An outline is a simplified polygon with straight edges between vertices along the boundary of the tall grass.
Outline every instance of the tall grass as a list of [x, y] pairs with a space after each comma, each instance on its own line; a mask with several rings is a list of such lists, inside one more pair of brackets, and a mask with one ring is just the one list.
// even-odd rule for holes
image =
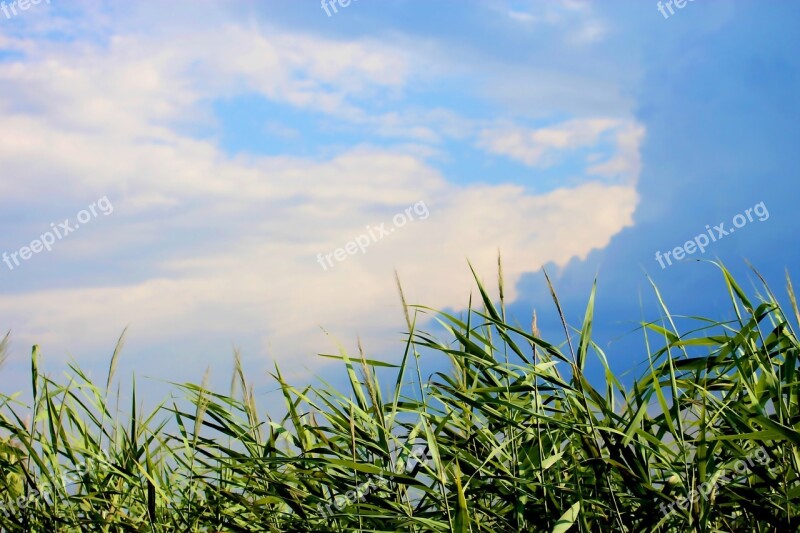
[[[530, 328], [515, 327], [506, 316], [501, 274], [498, 279], [499, 299], [495, 300], [476, 277], [478, 300], [462, 318], [416, 306], [406, 306], [409, 334], [398, 363], [392, 364], [342, 352], [337, 357], [349, 377], [349, 389], [341, 392], [325, 385], [297, 389], [286, 382], [277, 367], [272, 375], [284, 398], [283, 418], [263, 417], [237, 357], [231, 390], [226, 394], [209, 390], [205, 383], [176, 385], [181, 399], [166, 401], [150, 412], [138, 411], [135, 382], [130, 403], [119, 405], [120, 389], [111, 390], [123, 338], [115, 351], [104, 388], [96, 386], [74, 365], [66, 379], [57, 382], [40, 372], [38, 348], [32, 349], [32, 405], [22, 405], [12, 396], [0, 395], [0, 502], [0, 524], [5, 531], [393, 531], [793, 531], [799, 529], [800, 403], [797, 369], [799, 339], [766, 282], [757, 300], [751, 300], [724, 267], [718, 264], [735, 319], [727, 322], [695, 318], [696, 325], [681, 333], [659, 293], [660, 319], [643, 324], [645, 373], [626, 386], [613, 374], [601, 349], [592, 340], [595, 292], [592, 288], [582, 325], [569, 327], [554, 289], [551, 295], [567, 336], [558, 345], [541, 339], [535, 321]], [[423, 377], [419, 357], [447, 357], [452, 370]], [[448, 334], [443, 341], [417, 328], [416, 320], [431, 313]], [[594, 384], [585, 376], [587, 362], [594, 357], [604, 368], [604, 379]], [[800, 323], [800, 313], [787, 275], [792, 323]], [[378, 376], [392, 375], [386, 388]]]

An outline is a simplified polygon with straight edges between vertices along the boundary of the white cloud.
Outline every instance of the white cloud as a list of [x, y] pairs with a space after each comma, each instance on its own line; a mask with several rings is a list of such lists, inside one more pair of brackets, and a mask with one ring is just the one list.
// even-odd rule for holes
[[546, 167], [554, 164], [576, 149], [596, 146], [602, 141], [604, 135], [613, 133], [617, 152], [612, 160], [594, 165], [588, 170], [589, 174], [611, 177], [620, 174], [625, 174], [628, 182], [635, 182], [639, 172], [639, 144], [643, 135], [643, 128], [633, 122], [610, 118], [593, 118], [591, 119], [574, 119], [551, 126], [534, 129], [510, 125], [504, 125], [482, 130], [479, 137], [479, 146], [491, 153], [506, 156], [532, 167]]
[[[12, 329], [17, 341], [43, 343], [53, 352], [103, 347], [128, 323], [133, 334], [155, 341], [191, 336], [196, 331], [233, 337], [255, 332], [284, 364], [301, 365], [300, 355], [328, 349], [329, 343], [317, 329], [321, 324], [345, 340], [360, 332], [376, 348], [379, 336], [403, 327], [392, 276], [398, 269], [411, 301], [438, 307], [462, 307], [471, 284], [467, 258], [486, 276], [494, 273], [497, 249], [503, 251], [509, 299], [516, 298], [514, 284], [523, 275], [550, 261], [561, 265], [603, 246], [631, 221], [638, 196], [632, 183], [590, 182], [537, 195], [509, 185], [462, 186], [448, 180], [426, 160], [428, 146], [377, 148], [364, 144], [325, 158], [227, 156], [212, 139], [196, 139], [184, 133], [186, 125], [213, 124], [209, 103], [216, 99], [254, 92], [276, 102], [374, 128], [380, 134], [437, 143], [442, 136], [469, 137], [474, 123], [443, 109], [368, 114], [359, 104], [385, 91], [402, 91], [419, 75], [409, 52], [372, 39], [344, 42], [227, 24], [214, 31], [191, 31], [178, 26], [167, 36], [116, 35], [105, 45], [20, 40], [4, 43], [27, 54], [26, 60], [0, 63], [0, 203], [28, 205], [50, 190], [55, 202], [80, 209], [90, 200], [107, 194], [115, 206], [114, 215], [98, 223], [90, 240], [79, 233], [60, 243], [59, 250], [35, 260], [73, 265], [136, 250], [147, 266], [135, 276], [122, 269], [99, 284], [58, 280], [53, 288], [12, 294], [0, 300], [0, 322]], [[514, 127], [484, 130], [480, 140], [485, 149], [536, 165], [571, 148], [594, 145], [605, 132], [615, 132], [619, 159], [595, 163], [590, 172], [600, 177], [637, 170], [638, 130], [622, 120], [582, 119], [532, 131]], [[392, 215], [421, 199], [430, 209], [430, 219], [411, 224], [325, 272], [315, 258], [362, 234], [366, 225], [389, 221]], [[180, 242], [162, 249], [162, 241]]]
[[594, 13], [593, 7], [590, 2], [579, 0], [556, 0], [541, 2], [535, 0], [517, 1], [502, 0], [489, 4], [497, 10], [504, 10], [507, 16], [514, 22], [528, 26], [548, 26], [558, 30], [563, 36], [564, 42], [574, 45], [585, 45], [602, 41], [606, 36], [608, 31], [606, 23]]
[[[493, 275], [497, 249], [503, 250], [509, 301], [517, 297], [514, 287], [521, 275], [551, 261], [561, 265], [576, 257], [583, 258], [593, 249], [605, 246], [613, 235], [630, 224], [638, 196], [632, 188], [590, 184], [537, 196], [511, 186], [459, 187], [445, 183], [437, 173], [411, 158], [384, 153], [361, 153], [317, 165], [319, 184], [349, 176], [355, 182], [372, 180], [375, 169], [393, 168], [392, 179], [409, 184], [396, 195], [333, 197], [335, 186], [322, 187], [296, 208], [281, 209], [280, 200], [268, 204], [237, 201], [250, 225], [215, 215], [216, 225], [235, 224], [239, 241], [224, 245], [198, 233], [193, 246], [183, 258], [153, 264], [150, 279], [99, 287], [72, 287], [8, 296], [0, 304], [0, 314], [20, 340], [41, 343], [47, 347], [96, 348], [89, 339], [108, 340], [129, 323], [136, 334], [154, 342], [193, 334], [193, 330], [235, 337], [257, 332], [280, 353], [294, 354], [282, 363], [308, 362], [293, 355], [327, 350], [328, 342], [317, 328], [322, 325], [345, 340], [366, 332], [372, 348], [382, 348], [370, 334], [393, 332], [402, 327], [393, 280], [393, 269], [399, 270], [411, 301], [442, 308], [462, 306], [472, 284], [466, 262], [467, 256], [483, 275]], [[332, 251], [365, 232], [365, 226], [390, 221], [392, 215], [420, 199], [426, 201], [431, 217], [410, 224], [325, 272], [316, 261], [316, 254]], [[124, 219], [108, 237], [127, 241]], [[308, 175], [308, 168], [301, 163], [297, 168], [285, 168], [283, 175]], [[103, 241], [95, 242], [87, 260], [108, 250]], [[158, 221], [158, 235], [181, 230]], [[263, 174], [271, 182], [284, 181], [280, 174]], [[196, 213], [195, 225], [202, 226], [204, 213]], [[301, 182], [286, 189], [306, 190]], [[70, 238], [78, 245], [80, 234]]]
[[588, 175], [598, 175], [607, 178], [615, 178], [625, 183], [635, 183], [641, 172], [641, 154], [640, 149], [645, 133], [644, 127], [637, 123], [627, 122], [617, 130], [615, 138], [617, 153], [609, 159], [591, 166], [587, 170]]
[[572, 31], [568, 36], [568, 41], [577, 45], [586, 45], [602, 41], [608, 32], [607, 24], [597, 20], [591, 20], [579, 26], [577, 30]]

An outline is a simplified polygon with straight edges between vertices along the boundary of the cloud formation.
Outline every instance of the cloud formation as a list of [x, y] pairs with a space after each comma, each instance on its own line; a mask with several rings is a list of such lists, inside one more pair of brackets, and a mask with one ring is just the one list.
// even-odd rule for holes
[[[100, 350], [129, 323], [133, 333], [156, 343], [195, 335], [235, 337], [256, 333], [282, 364], [301, 365], [316, 352], [331, 348], [319, 325], [347, 340], [362, 334], [373, 349], [383, 349], [403, 326], [393, 279], [396, 268], [412, 302], [443, 308], [463, 308], [470, 283], [467, 257], [482, 274], [493, 275], [498, 248], [503, 252], [509, 299], [515, 299], [515, 281], [549, 262], [561, 265], [603, 246], [631, 221], [638, 198], [635, 188], [641, 127], [622, 118], [577, 118], [539, 129], [491, 125], [479, 117], [437, 105], [410, 112], [403, 97], [417, 79], [431, 76], [410, 50], [374, 39], [335, 40], [305, 33], [229, 23], [216, 30], [179, 26], [169, 33], [114, 32], [106, 42], [57, 42], [40, 39], [2, 38], [2, 46], [22, 57], [0, 62], [0, 204], [31, 206], [38, 215], [18, 222], [1, 242], [8, 249], [17, 248], [60, 213], [70, 214], [91, 199], [107, 195], [115, 205], [115, 214], [84, 233], [65, 240], [56, 252], [38, 258], [61, 274], [43, 289], [15, 271], [2, 274], [8, 284], [25, 279], [24, 287], [0, 300], [0, 321], [22, 344], [38, 342], [55, 352]], [[215, 135], [196, 134], [218, 128], [213, 102], [253, 94], [270, 102], [355, 128], [364, 136], [352, 146], [309, 156], [228, 153]], [[436, 167], [426, 151], [448, 139], [462, 140], [534, 167], [566, 157], [577, 148], [593, 148], [609, 136], [613, 156], [589, 164], [580, 184], [539, 193], [504, 183], [466, 184]], [[335, 248], [419, 200], [429, 206], [430, 218], [411, 224], [328, 271], [321, 270], [315, 255]], [[96, 281], [74, 272], [103, 261], [117, 266]], [[297, 140], [314, 134], [275, 120], [264, 125]], [[403, 143], [410, 139], [419, 144], [413, 150]]]

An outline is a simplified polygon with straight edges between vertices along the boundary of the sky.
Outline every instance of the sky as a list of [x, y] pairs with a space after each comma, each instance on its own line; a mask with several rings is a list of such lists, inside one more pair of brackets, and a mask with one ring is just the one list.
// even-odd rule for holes
[[[72, 361], [102, 381], [118, 337], [128, 327], [119, 375], [147, 378], [153, 391], [164, 381], [200, 381], [209, 367], [214, 385], [228, 383], [234, 349], [240, 352], [251, 381], [266, 391], [276, 364], [292, 384], [341, 380], [341, 366], [318, 353], [357, 352], [358, 338], [371, 358], [399, 360], [407, 330], [394, 278], [397, 272], [408, 302], [463, 314], [475, 287], [468, 261], [496, 294], [497, 252], [502, 254], [506, 301], [513, 320], [527, 326], [535, 309], [545, 337], [558, 344], [564, 337], [541, 271], [550, 272], [569, 323], [579, 327], [594, 279], [598, 283], [595, 338], [616, 370], [635, 374], [646, 355], [638, 322], [660, 318], [648, 275], [675, 314], [728, 318], [731, 310], [718, 268], [696, 259], [721, 260], [750, 288], [749, 261], [782, 293], [785, 269], [796, 274], [800, 239], [797, 221], [800, 97], [800, 5], [786, 1], [589, 2], [578, 0], [395, 0], [130, 2], [42, 0], [36, 4], [0, 3], [0, 330], [10, 332], [9, 360], [0, 373], [2, 391], [24, 390], [29, 379], [31, 345], [39, 344], [46, 369], [56, 374]], [[419, 318], [422, 329], [438, 330], [428, 315]], [[426, 371], [441, 369], [443, 361], [429, 360]]]

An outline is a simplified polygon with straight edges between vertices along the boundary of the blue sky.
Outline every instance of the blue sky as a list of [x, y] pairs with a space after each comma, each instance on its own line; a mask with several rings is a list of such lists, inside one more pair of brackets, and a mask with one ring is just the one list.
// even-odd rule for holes
[[[262, 386], [275, 362], [295, 384], [332, 376], [336, 365], [313, 355], [334, 352], [337, 341], [353, 353], [359, 336], [372, 357], [394, 358], [401, 354], [404, 323], [393, 279], [397, 269], [410, 302], [461, 312], [472, 289], [467, 257], [485, 280], [494, 280], [497, 249], [502, 251], [510, 311], [524, 325], [535, 308], [547, 338], [562, 339], [540, 270], [550, 271], [570, 322], [580, 324], [592, 281], [598, 276], [596, 338], [617, 370], [630, 371], [645, 358], [637, 321], [659, 317], [645, 274], [652, 276], [675, 313], [723, 318], [729, 315], [720, 274], [709, 264], [687, 261], [662, 269], [654, 253], [665, 253], [762, 202], [769, 216], [754, 219], [690, 258], [721, 259], [746, 281], [748, 259], [780, 290], [785, 268], [794, 273], [800, 240], [795, 209], [798, 193], [799, 7], [788, 2], [691, 1], [665, 19], [654, 2], [357, 0], [328, 17], [319, 2], [63, 2], [52, 0], [0, 18], [0, 253], [19, 255], [0, 265], [0, 328], [11, 331], [11, 357], [0, 378], [4, 390], [26, 382], [30, 345], [38, 343], [51, 370], [72, 359], [101, 377], [119, 333], [130, 327], [121, 372], [174, 380], [199, 380], [209, 366], [217, 383], [226, 384], [234, 346], [240, 348], [252, 380]], [[47, 249], [21, 260], [22, 248], [84, 209], [86, 223]], [[324, 257], [382, 224], [392, 231], [342, 260]], [[114, 209], [103, 215], [101, 199]]]

